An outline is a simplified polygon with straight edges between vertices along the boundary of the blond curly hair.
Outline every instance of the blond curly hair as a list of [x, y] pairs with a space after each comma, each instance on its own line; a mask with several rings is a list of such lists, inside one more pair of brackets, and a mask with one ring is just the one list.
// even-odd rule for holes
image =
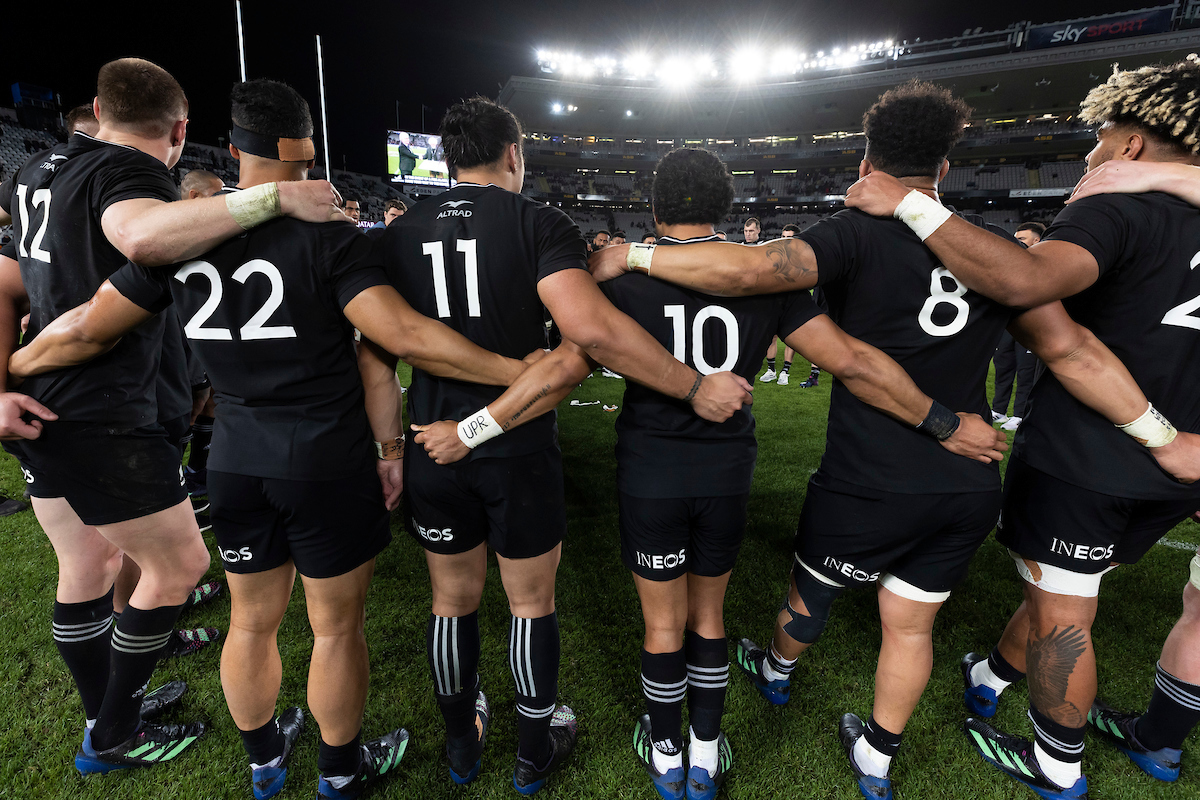
[[1106, 123], [1133, 125], [1144, 129], [1170, 144], [1194, 155], [1200, 155], [1200, 57], [1193, 53], [1184, 60], [1173, 64], [1150, 65], [1134, 70], [1121, 70], [1114, 65], [1114, 72], [1105, 83], [1092, 89], [1081, 104], [1080, 116], [1085, 122], [1098, 125]]

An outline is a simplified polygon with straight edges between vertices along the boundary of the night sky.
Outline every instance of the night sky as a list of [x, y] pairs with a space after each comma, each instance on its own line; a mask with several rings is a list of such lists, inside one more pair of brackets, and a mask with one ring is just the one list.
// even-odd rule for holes
[[[319, 128], [319, 102], [314, 33], [323, 35], [331, 156], [334, 166], [371, 174], [383, 174], [385, 131], [397, 126], [419, 132], [425, 105], [425, 129], [434, 131], [444, 109], [456, 99], [477, 93], [495, 97], [510, 75], [536, 75], [535, 49], [572, 49], [586, 54], [623, 53], [638, 46], [689, 51], [704, 47], [718, 55], [760, 42], [770, 50], [785, 44], [809, 51], [884, 39], [935, 39], [960, 34], [967, 28], [999, 29], [1018, 21], [1050, 22], [1076, 16], [1081, 5], [1020, 0], [1002, 3], [928, 2], [921, 3], [796, 1], [682, 2], [468, 2], [457, 0], [421, 3], [377, 2], [269, 2], [245, 0], [243, 7], [248, 75], [288, 81], [308, 99]], [[6, 44], [0, 74], [4, 94], [0, 104], [12, 105], [7, 86], [19, 80], [59, 91], [65, 108], [92, 100], [98, 67], [107, 60], [136, 54], [167, 68], [181, 83], [191, 102], [189, 138], [209, 145], [228, 133], [228, 89], [238, 78], [234, 0], [216, 2], [180, 4], [149, 17], [150, 3], [101, 3], [90, 16], [73, 14], [74, 5], [21, 4], [22, 10], [7, 8], [0, 19]], [[1092, 15], [1138, 8], [1137, 0], [1091, 0], [1083, 10]], [[121, 7], [120, 21], [99, 17]]]

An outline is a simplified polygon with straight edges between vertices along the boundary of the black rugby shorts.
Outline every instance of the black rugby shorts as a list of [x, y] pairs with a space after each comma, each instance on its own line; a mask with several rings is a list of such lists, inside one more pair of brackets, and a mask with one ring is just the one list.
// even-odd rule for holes
[[554, 446], [526, 455], [470, 460], [439, 466], [409, 437], [405, 460], [406, 517], [410, 535], [428, 551], [445, 554], [464, 553], [486, 541], [500, 556], [511, 559], [535, 557], [546, 553], [561, 543], [567, 531], [561, 452]]
[[640, 498], [621, 492], [618, 497], [622, 561], [631, 571], [643, 578], [655, 581], [669, 581], [688, 573], [705, 577], [717, 577], [732, 570], [744, 535], [748, 494], [731, 496], [684, 498]]
[[323, 481], [306, 481], [256, 477], [210, 470], [207, 481], [213, 530], [225, 571], [239, 574], [265, 572], [292, 560], [301, 575], [312, 578], [328, 578], [345, 574], [377, 556], [391, 541], [389, 520], [378, 475], [373, 469], [352, 477]]
[[925, 592], [936, 594], [950, 591], [966, 577], [969, 562], [997, 521], [1001, 500], [1001, 491], [940, 494], [905, 494], [880, 491], [840, 481], [818, 472], [810, 479], [795, 538], [795, 555], [815, 572], [843, 586], [865, 585], [888, 573]]
[[40, 498], [65, 498], [80, 519], [87, 525], [106, 525], [139, 518], [173, 507], [186, 499], [179, 449], [161, 424], [139, 428], [114, 428], [95, 423], [58, 421], [46, 424], [39, 439], [5, 442], [5, 449], [18, 459], [31, 495]]
[[1015, 457], [1010, 460], [1005, 477], [1003, 512], [996, 539], [1021, 557], [1082, 574], [1096, 574], [1106, 570], [1114, 563], [1135, 564], [1159, 539], [1197, 510], [1198, 500], [1144, 500], [1116, 497], [1092, 491], [1061, 480], [1037, 469]]

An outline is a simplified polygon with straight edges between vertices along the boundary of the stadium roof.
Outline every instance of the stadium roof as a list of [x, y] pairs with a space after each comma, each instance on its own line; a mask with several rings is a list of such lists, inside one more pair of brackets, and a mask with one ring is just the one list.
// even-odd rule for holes
[[789, 133], [810, 133], [860, 129], [862, 113], [885, 89], [913, 78], [934, 81], [951, 89], [972, 104], [978, 118], [1073, 112], [1089, 89], [1106, 79], [1115, 64], [1130, 69], [1151, 63], [1179, 60], [1200, 49], [1200, 28], [1044, 50], [1034, 50], [793, 82], [746, 86], [698, 85], [683, 91], [663, 87], [570, 82], [556, 79], [512, 77], [499, 97], [532, 131], [612, 136], [731, 137]]

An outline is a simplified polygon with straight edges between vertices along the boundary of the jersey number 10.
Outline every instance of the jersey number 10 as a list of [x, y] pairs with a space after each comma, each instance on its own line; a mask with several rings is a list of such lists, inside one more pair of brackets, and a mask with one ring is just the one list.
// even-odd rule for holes
[[[737, 320], [732, 312], [722, 306], [713, 305], [704, 307], [693, 319], [691, 327], [691, 348], [693, 362], [697, 371], [704, 375], [731, 370], [736, 365], [739, 354], [739, 328]], [[726, 357], [723, 363], [718, 366], [711, 366], [705, 358], [703, 335], [705, 322], [713, 318], [723, 324], [726, 336]], [[682, 363], [688, 363], [687, 354], [688, 346], [685, 306], [681, 304], [664, 306], [664, 314], [672, 322], [673, 356]]]

